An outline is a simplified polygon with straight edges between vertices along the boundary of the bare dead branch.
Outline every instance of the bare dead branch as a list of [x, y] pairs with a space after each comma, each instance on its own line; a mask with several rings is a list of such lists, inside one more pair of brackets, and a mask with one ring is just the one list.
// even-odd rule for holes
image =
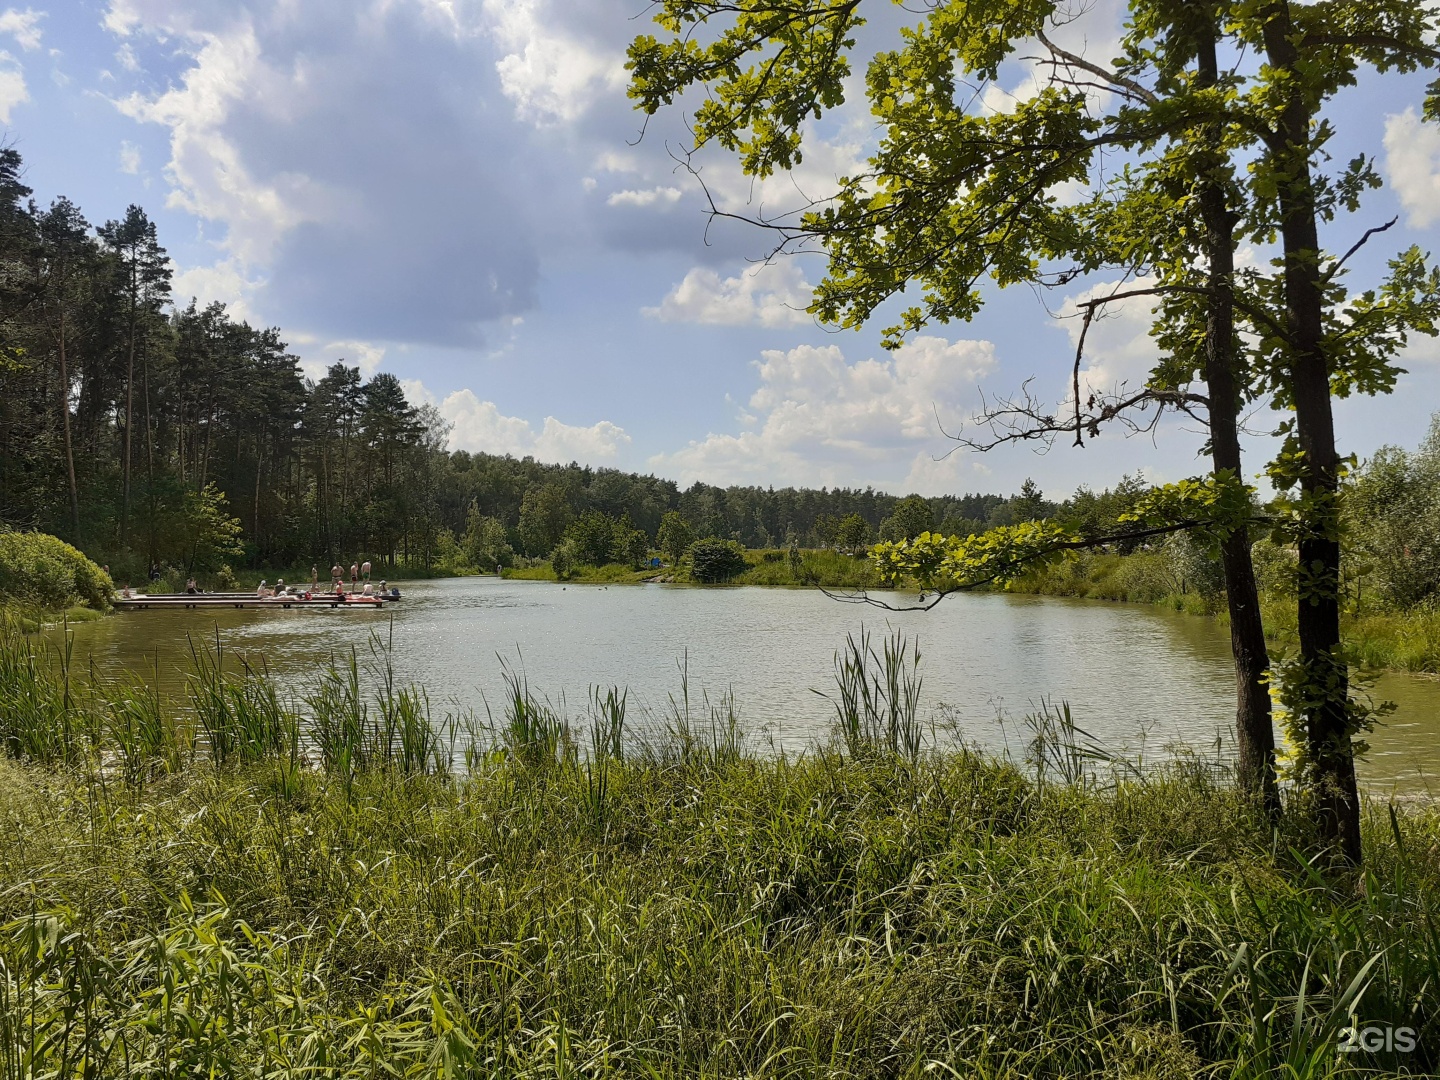
[[1110, 88], [1126, 97], [1139, 100], [1153, 106], [1159, 103], [1158, 98], [1150, 90], [1134, 80], [1110, 71], [1056, 45], [1047, 38], [1041, 29], [1036, 35], [1038, 40], [1047, 47], [1056, 59], [1054, 63], [1064, 62], [1069, 65], [1088, 72], [1104, 80]]
[[1349, 258], [1353, 255], [1374, 235], [1385, 232], [1395, 225], [1398, 221], [1398, 214], [1383, 225], [1370, 228], [1347, 251], [1322, 277], [1322, 282], [1327, 283], [1332, 280]]

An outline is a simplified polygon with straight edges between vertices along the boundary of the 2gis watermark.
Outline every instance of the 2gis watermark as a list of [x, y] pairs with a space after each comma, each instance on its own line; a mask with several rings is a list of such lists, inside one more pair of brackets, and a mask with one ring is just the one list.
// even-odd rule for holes
[[1352, 1018], [1352, 1024], [1339, 1030], [1338, 1053], [1405, 1054], [1413, 1052], [1418, 1047], [1417, 1032], [1413, 1027], [1384, 1024], [1371, 1024], [1361, 1025]]

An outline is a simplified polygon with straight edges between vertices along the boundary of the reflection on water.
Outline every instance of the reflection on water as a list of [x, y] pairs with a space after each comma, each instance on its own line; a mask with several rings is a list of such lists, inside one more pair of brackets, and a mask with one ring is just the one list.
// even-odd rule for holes
[[[75, 628], [77, 660], [154, 670], [156, 651], [167, 690], [179, 690], [189, 635], [219, 635], [228, 649], [264, 657], [270, 671], [300, 689], [329, 657], [367, 648], [372, 631], [391, 641], [398, 676], [423, 686], [436, 704], [454, 702], [480, 712], [503, 697], [499, 655], [524, 668], [532, 687], [579, 712], [592, 684], [628, 686], [633, 706], [657, 716], [680, 690], [680, 662], [687, 661], [692, 696], [733, 689], [744, 730], [789, 749], [801, 749], [826, 732], [832, 707], [811, 689], [830, 693], [834, 653], [863, 621], [876, 634], [894, 626], [920, 638], [925, 703], [945, 706], [967, 740], [999, 752], [1008, 734], [1018, 753], [1016, 724], [997, 724], [997, 712], [1016, 720], [1043, 697], [1070, 701], [1077, 722], [1114, 751], [1153, 755], [1179, 742], [1209, 752], [1219, 738], [1229, 745], [1234, 703], [1227, 634], [1215, 623], [1146, 607], [1003, 595], [956, 595], [930, 612], [893, 613], [835, 602], [817, 591], [749, 588], [704, 589], [657, 585], [602, 587], [498, 580], [486, 577], [409, 584], [404, 601], [378, 612], [320, 609], [126, 612]], [[1410, 790], [1440, 789], [1440, 681], [1391, 674], [1380, 682], [1378, 694], [1398, 702], [1400, 709], [1374, 737], [1365, 773], [1370, 782]]]

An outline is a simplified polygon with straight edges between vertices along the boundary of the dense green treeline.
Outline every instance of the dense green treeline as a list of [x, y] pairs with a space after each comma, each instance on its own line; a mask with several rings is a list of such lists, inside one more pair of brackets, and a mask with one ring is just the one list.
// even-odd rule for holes
[[1007, 515], [1005, 498], [975, 494], [907, 502], [872, 489], [723, 488], [697, 483], [687, 489], [653, 476], [446, 450], [449, 427], [433, 406], [409, 402], [397, 378], [383, 371], [370, 377], [339, 359], [317, 380], [307, 379], [277, 328], [254, 328], [217, 303], [202, 307], [171, 294], [171, 266], [154, 225], [139, 206], [95, 228], [69, 199], [39, 207], [24, 184], [21, 156], [0, 150], [0, 525], [55, 534], [115, 569], [117, 578], [142, 577], [153, 565], [191, 572], [229, 566], [258, 568], [370, 558], [389, 566], [431, 567], [446, 560], [477, 519], [498, 523], [512, 552], [547, 557], [583, 515], [597, 511], [656, 542], [664, 514], [678, 511], [694, 536], [737, 540], [753, 548], [788, 543], [856, 548], [880, 534], [886, 521], [909, 506], [911, 521], [964, 533]]

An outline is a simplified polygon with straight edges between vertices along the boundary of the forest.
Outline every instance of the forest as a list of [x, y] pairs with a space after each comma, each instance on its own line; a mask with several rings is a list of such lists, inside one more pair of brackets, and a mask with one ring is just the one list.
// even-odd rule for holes
[[[409, 402], [396, 376], [382, 371], [370, 376], [338, 357], [319, 380], [308, 380], [277, 327], [254, 328], [217, 302], [204, 307], [173, 294], [171, 262], [146, 211], [131, 205], [123, 218], [95, 226], [65, 197], [41, 208], [32, 200], [18, 151], [0, 152], [0, 526], [59, 535], [124, 576], [140, 577], [153, 565], [187, 571], [210, 571], [222, 564], [262, 569], [367, 556], [390, 568], [433, 568], [470, 530], [502, 527], [507, 547], [526, 556], [548, 556], [573, 520], [596, 510], [656, 540], [663, 515], [678, 511], [694, 536], [718, 536], [760, 548], [789, 541], [824, 547], [840, 541], [845, 520], [852, 545], [873, 537], [901, 500], [876, 490], [689, 486], [651, 476], [447, 449], [448, 425], [432, 405]], [[1002, 496], [974, 495], [926, 499], [926, 521], [962, 533], [1004, 513]]]

